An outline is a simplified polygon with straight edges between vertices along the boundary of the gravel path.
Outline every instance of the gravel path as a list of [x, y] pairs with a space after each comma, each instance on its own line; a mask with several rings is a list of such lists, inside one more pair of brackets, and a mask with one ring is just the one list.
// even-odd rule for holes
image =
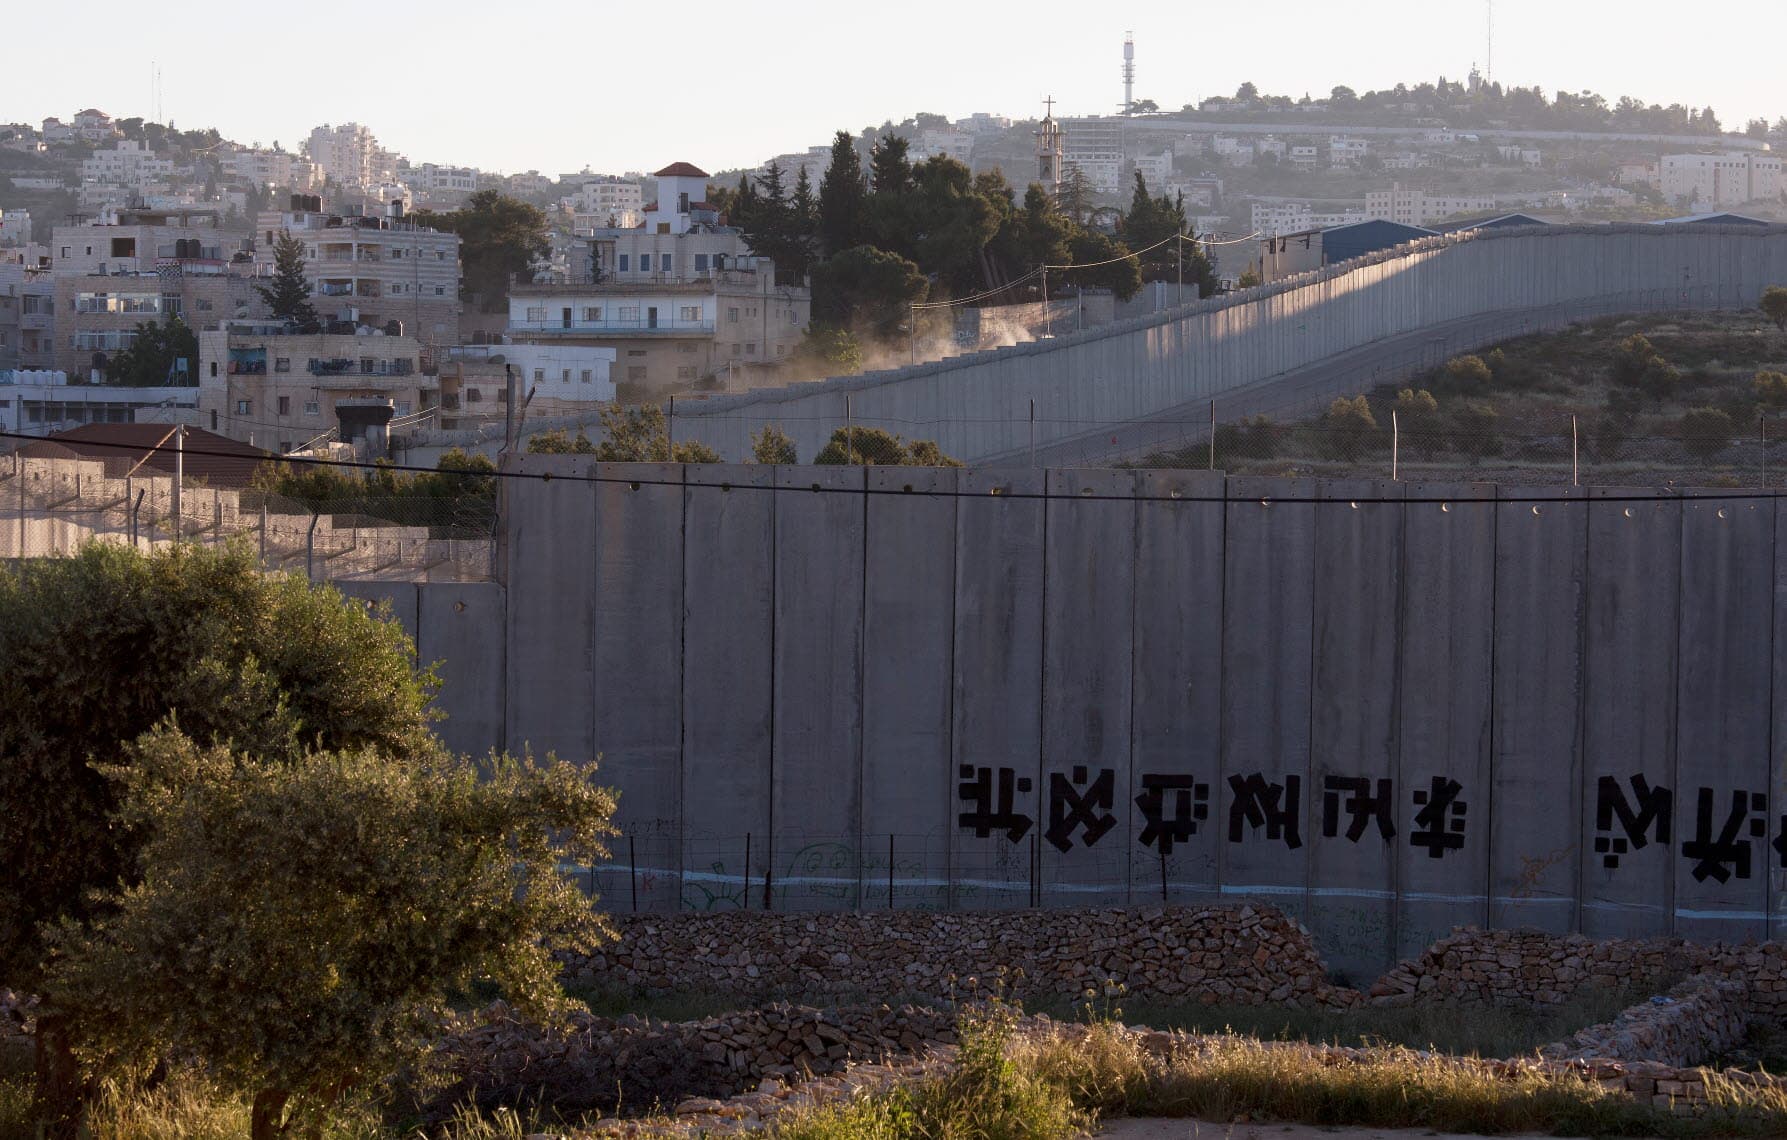
[[[1222, 1124], [1192, 1120], [1124, 1119], [1109, 1122], [1097, 1135], [1110, 1140], [1467, 1140], [1466, 1136], [1423, 1129], [1338, 1128], [1272, 1123]], [[1498, 1140], [1537, 1140], [1533, 1137], [1502, 1136]]]

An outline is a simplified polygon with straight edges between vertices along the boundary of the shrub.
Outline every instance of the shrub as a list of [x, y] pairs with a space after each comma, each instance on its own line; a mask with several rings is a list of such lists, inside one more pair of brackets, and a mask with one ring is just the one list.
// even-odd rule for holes
[[1730, 415], [1719, 409], [1703, 407], [1693, 409], [1684, 414], [1677, 423], [1677, 432], [1684, 448], [1691, 456], [1704, 461], [1711, 459], [1729, 446], [1735, 434], [1735, 426]]
[[1477, 459], [1501, 453], [1502, 446], [1499, 431], [1499, 414], [1493, 406], [1479, 401], [1469, 401], [1456, 408], [1453, 413], [1453, 436], [1455, 449]]
[[1768, 409], [1776, 411], [1787, 410], [1787, 374], [1769, 370], [1761, 370], [1756, 373], [1752, 382], [1752, 389], [1757, 402]]
[[776, 465], [790, 465], [799, 463], [794, 441], [776, 425], [767, 425], [751, 436], [753, 461], [759, 464]]
[[1217, 466], [1225, 466], [1235, 460], [1272, 459], [1277, 453], [1277, 430], [1267, 416], [1260, 415], [1244, 419], [1238, 423], [1221, 425], [1215, 430], [1214, 440]]
[[1378, 428], [1367, 398], [1362, 394], [1351, 398], [1338, 397], [1332, 402], [1321, 422], [1323, 451], [1330, 459], [1344, 460], [1354, 458], [1364, 449]]
[[1495, 378], [1489, 366], [1479, 355], [1464, 355], [1448, 361], [1443, 369], [1445, 385], [1449, 391], [1467, 395], [1484, 393], [1492, 388]]
[[1424, 457], [1434, 455], [1443, 445], [1443, 434], [1438, 430], [1439, 408], [1437, 400], [1428, 390], [1401, 389], [1394, 403], [1400, 446]]
[[960, 462], [946, 455], [934, 441], [916, 440], [908, 444], [900, 437], [879, 428], [866, 426], [835, 429], [830, 440], [815, 457], [813, 463], [822, 465], [939, 466], [961, 466]]
[[1787, 287], [1771, 286], [1764, 291], [1759, 304], [1760, 311], [1783, 332], [1787, 332]]

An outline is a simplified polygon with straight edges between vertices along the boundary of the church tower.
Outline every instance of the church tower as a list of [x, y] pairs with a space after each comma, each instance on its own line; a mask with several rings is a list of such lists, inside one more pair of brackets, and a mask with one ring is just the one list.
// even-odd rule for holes
[[1045, 100], [1045, 116], [1036, 132], [1037, 180], [1047, 193], [1053, 196], [1057, 195], [1064, 174], [1065, 152], [1065, 131], [1052, 117], [1053, 98]]

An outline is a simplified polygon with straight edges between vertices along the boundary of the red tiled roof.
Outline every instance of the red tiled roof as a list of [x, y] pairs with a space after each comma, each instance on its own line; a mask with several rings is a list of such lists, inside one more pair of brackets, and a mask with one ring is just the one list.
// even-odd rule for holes
[[652, 175], [657, 178], [670, 177], [684, 177], [705, 178], [709, 177], [708, 173], [687, 162], [676, 162]]
[[[141, 461], [143, 467], [170, 476], [175, 470], [175, 446], [171, 435], [172, 425], [149, 423], [87, 424], [48, 436], [42, 444], [27, 444], [20, 450], [29, 457], [35, 448], [43, 455], [61, 454], [64, 448], [83, 458], [108, 461], [108, 473], [121, 475]], [[187, 427], [183, 468], [185, 476], [202, 479], [212, 487], [245, 487], [263, 462], [277, 458], [272, 453], [199, 428]]]

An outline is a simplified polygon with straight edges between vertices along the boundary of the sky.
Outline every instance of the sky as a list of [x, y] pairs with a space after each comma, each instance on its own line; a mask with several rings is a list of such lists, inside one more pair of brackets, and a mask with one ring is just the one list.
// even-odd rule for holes
[[[1136, 95], [1170, 109], [1253, 82], [1265, 93], [1320, 96], [1341, 83], [1360, 90], [1464, 76], [1488, 62], [1485, 0], [1276, 0], [1275, 4], [1140, 4], [1106, 15], [1101, 6], [1046, 0], [1014, 5], [908, 0], [883, 7], [811, 0], [765, 0], [753, 5], [634, 5], [438, 0], [428, 5], [306, 9], [228, 0], [170, 0], [158, 6], [90, 0], [76, 10], [38, 2], [8, 14], [9, 40], [42, 47], [42, 65], [9, 67], [0, 77], [0, 121], [35, 121], [95, 106], [115, 116], [153, 118], [152, 66], [160, 62], [163, 118], [184, 129], [214, 126], [231, 139], [296, 149], [317, 123], [355, 121], [369, 125], [383, 145], [416, 161], [462, 164], [500, 172], [650, 171], [683, 159], [713, 171], [757, 165], [772, 155], [828, 143], [832, 135], [932, 110], [955, 119], [977, 110], [1033, 118], [1052, 94], [1059, 114], [1114, 113], [1120, 104], [1124, 33], [1136, 38]], [[1733, 0], [1705, 13], [1651, 0], [1495, 0], [1494, 78], [1504, 83], [1713, 107], [1729, 130], [1754, 117], [1787, 117], [1787, 93], [1775, 56], [1787, 30], [1787, 12], [1772, 0]], [[78, 24], [79, 67], [53, 58], [76, 35], [63, 22]], [[33, 56], [15, 49], [7, 58], [19, 66]]]

